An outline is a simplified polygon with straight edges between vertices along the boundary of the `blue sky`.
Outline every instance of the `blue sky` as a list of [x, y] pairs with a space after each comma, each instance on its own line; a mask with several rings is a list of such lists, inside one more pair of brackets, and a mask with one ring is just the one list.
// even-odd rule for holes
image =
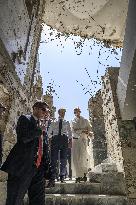
[[[40, 67], [41, 73], [43, 80], [43, 84], [44, 94], [47, 88], [47, 85], [52, 82], [56, 93], [53, 94], [54, 98], [54, 106], [58, 109], [62, 107], [66, 108], [66, 119], [70, 120], [74, 117], [73, 113], [73, 109], [79, 106], [82, 112], [82, 116], [88, 118], [89, 114], [87, 109], [88, 107], [88, 101], [91, 96], [95, 94], [97, 90], [101, 87], [99, 83], [101, 76], [105, 74], [105, 69], [110, 66], [115, 67], [119, 67], [120, 63], [121, 53], [120, 49], [115, 50], [103, 47], [103, 45], [95, 40], [91, 39], [90, 40], [86, 39], [85, 41], [79, 37], [70, 35], [69, 37], [63, 36], [59, 36], [56, 30], [53, 30], [49, 27], [45, 25], [43, 29], [39, 51], [40, 61]], [[96, 82], [91, 83], [93, 81], [97, 81], [97, 85]], [[87, 72], [89, 73], [90, 77], [88, 76]], [[87, 92], [88, 90], [92, 93]]]

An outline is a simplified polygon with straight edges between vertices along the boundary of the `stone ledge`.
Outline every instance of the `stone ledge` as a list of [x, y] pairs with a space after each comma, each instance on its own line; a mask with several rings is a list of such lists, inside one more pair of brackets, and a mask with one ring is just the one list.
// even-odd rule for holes
[[4, 182], [0, 182], [0, 205], [5, 205], [6, 197], [6, 183]]
[[88, 182], [76, 183], [71, 181], [71, 182], [64, 183], [60, 184], [62, 183], [57, 183], [56, 182], [55, 187], [51, 188], [50, 189], [46, 188], [46, 193], [49, 194], [98, 194], [102, 193], [100, 191], [100, 183], [92, 183]]
[[77, 194], [69, 195], [71, 194], [63, 195], [58, 194], [52, 195], [53, 194], [49, 195], [47, 193], [46, 198], [46, 204], [51, 205], [56, 205], [60, 204], [67, 205], [100, 205], [127, 205], [127, 198], [122, 196], [118, 196], [100, 195], [80, 195], [82, 194], [78, 195]]
[[5, 182], [7, 180], [8, 176], [8, 174], [2, 171], [0, 171], [0, 182]]

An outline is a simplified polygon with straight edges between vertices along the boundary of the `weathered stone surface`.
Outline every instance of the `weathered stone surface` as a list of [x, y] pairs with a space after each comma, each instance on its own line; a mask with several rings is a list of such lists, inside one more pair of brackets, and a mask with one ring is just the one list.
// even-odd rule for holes
[[127, 194], [129, 198], [136, 198], [136, 132], [135, 125], [133, 121], [120, 121], [119, 124], [119, 128], [121, 140], [122, 149], [122, 153], [124, 161], [123, 162], [125, 174], [125, 178], [127, 190]]
[[102, 168], [102, 172], [116, 172], [116, 174], [118, 170], [117, 169], [116, 163], [111, 163], [113, 164], [109, 163], [110, 164], [106, 163], [101, 163]]
[[[126, 193], [125, 191], [124, 180], [122, 176], [123, 175], [107, 174], [109, 175], [105, 174], [101, 175], [99, 174], [94, 175], [89, 177], [92, 181], [93, 182], [80, 183], [68, 182], [65, 184], [56, 183], [56, 185], [55, 187], [50, 189], [46, 189], [46, 193], [49, 194], [100, 194], [121, 195], [125, 195]], [[93, 181], [93, 180], [97, 180], [98, 183], [94, 182]]]
[[5, 205], [6, 197], [6, 183], [4, 182], [0, 182], [0, 205]]
[[47, 25], [51, 25], [54, 29], [55, 28], [61, 32], [72, 33], [76, 35], [79, 35], [90, 38], [91, 37], [103, 40], [107, 40], [111, 41], [114, 45], [119, 46], [119, 45], [123, 38], [125, 30], [125, 23], [127, 12], [128, 0], [123, 0], [125, 1], [120, 0], [116, 1], [108, 0], [103, 0], [99, 1], [93, 0], [80, 1], [76, 0], [77, 1], [69, 0], [65, 1], [57, 0], [49, 1], [51, 0], [46, 0], [44, 20]]
[[102, 79], [102, 86], [101, 93], [103, 101], [103, 111], [105, 126], [107, 146], [107, 149], [109, 162], [114, 163], [116, 163], [117, 168], [119, 172], [123, 172], [124, 171], [123, 166], [123, 161], [121, 145], [120, 136], [118, 126], [118, 121], [120, 118], [120, 114], [118, 102], [116, 92], [118, 77], [119, 69], [117, 68], [108, 68], [105, 75]]
[[136, 199], [129, 199], [128, 201], [128, 205], [136, 205]]
[[16, 141], [16, 124], [19, 117], [22, 114], [30, 113], [32, 105], [40, 94], [37, 91], [37, 97], [33, 90], [33, 86], [37, 83], [40, 76], [38, 57], [37, 53], [38, 49], [42, 26], [42, 19], [44, 4], [44, 0], [34, 1], [28, 9], [27, 1], [19, 0], [12, 1], [8, 0], [6, 2], [3, 0], [0, 3], [0, 48], [1, 52], [0, 55], [0, 102], [8, 108], [2, 118], [3, 125], [0, 121], [0, 128], [2, 131], [4, 136], [3, 143], [3, 162]]
[[99, 194], [101, 193], [100, 188], [100, 183], [92, 183], [88, 182], [76, 183], [71, 181], [63, 184], [57, 183], [56, 183], [55, 187], [54, 187], [50, 189], [46, 188], [46, 193], [49, 194]]
[[100, 182], [100, 192], [104, 194], [109, 194], [124, 195], [126, 194], [126, 190], [125, 186], [124, 175], [121, 173], [113, 173], [115, 172], [108, 173], [104, 172], [106, 173], [95, 173], [89, 172], [88, 175], [89, 179], [91, 182], [96, 181]]
[[[45, 0], [31, 1], [31, 5], [28, 9], [27, 1], [22, 0], [6, 1], [2, 0], [0, 3], [0, 68], [0, 102], [7, 108], [0, 123], [0, 131], [1, 129], [4, 136], [3, 141], [3, 162], [6, 158], [16, 141], [16, 126], [18, 118], [22, 114], [27, 114], [31, 112], [33, 103], [39, 98], [42, 91], [42, 87], [39, 93], [35, 94], [33, 88], [36, 84], [40, 76], [38, 60], [38, 55], [37, 55], [39, 43], [42, 27], [42, 21], [43, 11]], [[6, 183], [7, 175], [0, 172], [0, 205], [4, 205], [6, 203], [4, 201], [6, 197]]]
[[7, 180], [8, 174], [2, 171], [0, 171], [0, 182], [5, 182]]
[[73, 194], [73, 195], [68, 194], [66, 195], [61, 195], [58, 194], [54, 195], [46, 195], [46, 203], [49, 205], [81, 205], [81, 204], [84, 205], [127, 205], [127, 201], [126, 197], [118, 196], [99, 195], [80, 195], [82, 194], [78, 195]]
[[95, 166], [99, 164], [104, 160], [107, 158], [107, 146], [105, 134], [105, 127], [104, 123], [103, 110], [102, 106], [103, 104], [101, 95], [101, 91], [100, 90], [96, 93], [95, 97], [90, 98], [88, 103], [89, 115], [90, 120], [92, 125], [92, 129], [94, 134], [94, 138], [92, 142], [93, 142], [93, 150], [94, 164]]

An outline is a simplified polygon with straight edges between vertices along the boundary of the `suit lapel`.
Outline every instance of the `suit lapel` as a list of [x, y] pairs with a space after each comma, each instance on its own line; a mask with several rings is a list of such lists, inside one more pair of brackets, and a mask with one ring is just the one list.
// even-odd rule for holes
[[34, 127], [37, 127], [37, 125], [36, 121], [33, 116], [34, 115], [31, 115], [30, 120]]

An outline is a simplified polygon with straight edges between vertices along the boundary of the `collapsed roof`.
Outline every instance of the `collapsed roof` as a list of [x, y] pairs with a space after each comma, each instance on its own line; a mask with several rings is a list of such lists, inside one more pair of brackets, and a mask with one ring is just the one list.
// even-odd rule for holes
[[128, 0], [46, 0], [45, 9], [44, 22], [48, 25], [56, 29], [61, 32], [71, 34], [79, 35], [83, 37], [92, 38], [92, 37], [100, 40], [109, 42], [115, 46], [122, 46], [125, 30], [125, 24], [127, 13], [128, 4]]

